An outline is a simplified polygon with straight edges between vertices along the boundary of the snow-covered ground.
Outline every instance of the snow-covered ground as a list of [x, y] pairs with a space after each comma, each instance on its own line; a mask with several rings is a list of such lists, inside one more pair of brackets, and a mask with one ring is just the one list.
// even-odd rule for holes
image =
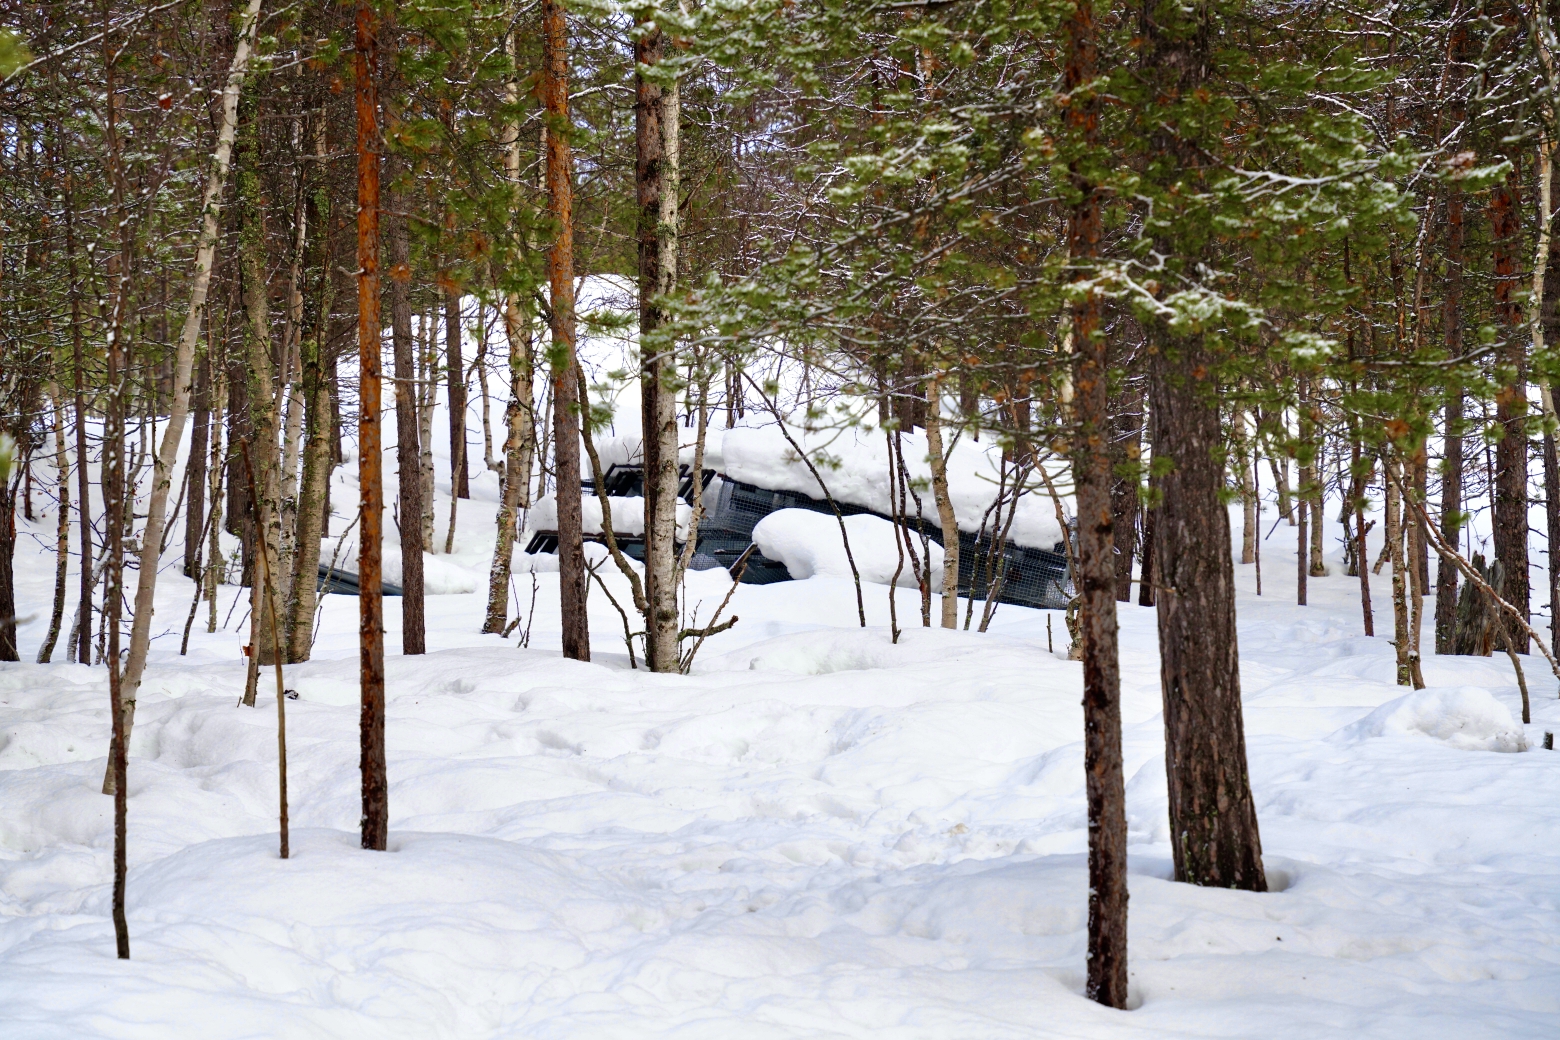
[[[1294, 606], [1294, 530], [1280, 524], [1265, 544], [1263, 597], [1251, 566], [1236, 568], [1248, 746], [1271, 892], [1261, 896], [1171, 883], [1154, 612], [1122, 606], [1123, 692], [1131, 840], [1131, 1011], [1106, 1010], [1083, 999], [1086, 893], [1079, 664], [1066, 661], [1062, 615], [1001, 606], [989, 634], [920, 629], [918, 593], [896, 591], [902, 641], [890, 643], [888, 587], [866, 586], [867, 630], [857, 628], [854, 587], [838, 575], [738, 590], [729, 609], [740, 622], [707, 643], [690, 678], [630, 671], [619, 613], [597, 589], [589, 596], [595, 663], [560, 659], [557, 574], [534, 564], [517, 571], [512, 608], [529, 616], [530, 645], [481, 634], [498, 481], [474, 459], [471, 501], [460, 503], [454, 554], [429, 557], [428, 656], [400, 657], [400, 601], [386, 600], [391, 852], [358, 849], [357, 599], [326, 597], [313, 662], [288, 668], [292, 859], [277, 859], [274, 685], [265, 676], [258, 709], [240, 708], [246, 604], [226, 586], [212, 635], [202, 605], [187, 658], [176, 652], [194, 586], [178, 572], [179, 527], [159, 581], [153, 650], [131, 747], [128, 904], [133, 960], [116, 961], [108, 916], [112, 802], [98, 793], [110, 730], [105, 670], [78, 665], [0, 664], [0, 1038], [632, 1038], [1379, 1037], [1552, 1037], [1560, 1026], [1560, 755], [1540, 749], [1543, 731], [1560, 729], [1556, 684], [1536, 655], [1527, 668], [1536, 722], [1523, 730], [1513, 672], [1505, 658], [1428, 658], [1429, 691], [1400, 700], [1388, 637], [1361, 638], [1356, 578], [1311, 579], [1309, 607]], [[19, 523], [18, 569], [21, 653], [32, 660], [45, 631], [53, 581], [53, 517]], [[689, 574], [689, 605], [706, 621], [730, 585], [720, 570]], [[437, 545], [448, 531], [449, 487], [442, 413], [436, 425]], [[332, 554], [358, 496], [350, 464], [335, 476]], [[1391, 632], [1386, 576], [1375, 579], [1378, 631]], [[604, 580], [624, 604], [627, 586], [608, 564]]]
[[[1240, 631], [1249, 754], [1272, 893], [1257, 895], [1176, 885], [1171, 877], [1153, 611], [1122, 607], [1124, 708], [1131, 839], [1131, 1011], [1108, 1011], [1082, 998], [1086, 885], [1079, 665], [1065, 660], [1060, 615], [1050, 653], [1044, 612], [1002, 606], [989, 635], [916, 628], [917, 594], [898, 591], [903, 640], [889, 644], [886, 587], [868, 586], [869, 630], [857, 629], [851, 584], [832, 577], [739, 589], [736, 629], [709, 641], [691, 678], [629, 671], [616, 613], [599, 593], [591, 595], [595, 664], [559, 658], [556, 574], [540, 573], [531, 649], [478, 633], [483, 593], [429, 597], [429, 656], [401, 658], [397, 601], [387, 601], [391, 852], [358, 849], [356, 599], [329, 598], [314, 662], [290, 668], [289, 739], [293, 859], [277, 859], [274, 713], [268, 678], [258, 710], [235, 707], [244, 677], [236, 632], [196, 633], [187, 659], [164, 637], [142, 692], [130, 763], [130, 962], [115, 961], [108, 911], [111, 801], [98, 793], [109, 727], [104, 671], [77, 665], [9, 665], [0, 670], [0, 1035], [9, 1038], [472, 1037], [1550, 1037], [1560, 1025], [1560, 754], [1538, 750], [1543, 729], [1560, 729], [1554, 680], [1530, 665], [1536, 723], [1521, 732], [1513, 674], [1505, 659], [1430, 659], [1431, 694], [1399, 704], [1388, 640], [1361, 638], [1354, 578], [1312, 579], [1310, 607], [1293, 606], [1293, 533], [1281, 525], [1266, 547], [1264, 597], [1241, 567]], [[22, 612], [47, 604], [50, 560], [23, 537]], [[159, 615], [182, 620], [192, 587], [171, 566], [162, 578]], [[689, 576], [706, 612], [726, 589], [719, 570]], [[478, 539], [492, 504], [462, 504]], [[35, 650], [44, 622], [23, 625], [24, 657]]]

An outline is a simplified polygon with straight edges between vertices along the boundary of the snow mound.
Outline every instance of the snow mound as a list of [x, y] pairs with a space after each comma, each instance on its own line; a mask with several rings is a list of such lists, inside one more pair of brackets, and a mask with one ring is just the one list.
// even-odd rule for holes
[[823, 629], [771, 638], [707, 662], [702, 671], [755, 671], [817, 676], [849, 671], [865, 671], [901, 668], [920, 669], [939, 666], [966, 656], [989, 662], [993, 651], [989, 642], [968, 633], [938, 629], [909, 628], [902, 631], [896, 644], [887, 628], [872, 628], [851, 630]]
[[[614, 534], [625, 536], [639, 536], [644, 534], [644, 498], [636, 496], [609, 496]], [[529, 532], [556, 531], [558, 526], [556, 498], [550, 494], [538, 499], [528, 514], [526, 528]], [[597, 536], [603, 533], [603, 514], [600, 502], [594, 493], [582, 495], [581, 511], [583, 532]], [[677, 508], [677, 539], [685, 539], [691, 518], [691, 506], [679, 500]]]
[[[883, 514], [892, 514], [887, 446], [881, 432], [868, 429], [811, 432], [792, 427], [791, 436], [806, 453], [835, 499]], [[731, 478], [766, 489], [798, 492], [820, 500], [825, 497], [812, 473], [778, 427], [727, 429], [721, 439], [722, 472]], [[1001, 476], [1001, 447], [994, 442], [975, 442], [962, 438], [950, 449], [947, 467], [949, 495], [959, 529], [970, 532], [998, 527], [999, 519], [987, 513], [995, 499]], [[1063, 539], [1054, 503], [1043, 487], [1021, 496], [1010, 531], [1012, 542], [1048, 550]], [[940, 523], [932, 489], [927, 439], [922, 433], [903, 433], [904, 463], [920, 496], [921, 518], [934, 525]], [[1065, 467], [1059, 466], [1050, 475], [1069, 512], [1071, 508], [1071, 478]], [[916, 507], [913, 499], [906, 504], [913, 514]]]
[[1461, 750], [1519, 752], [1528, 750], [1523, 728], [1513, 719], [1509, 709], [1484, 688], [1465, 686], [1453, 688], [1420, 690], [1383, 704], [1364, 718], [1340, 731], [1338, 737], [1348, 744], [1375, 737], [1419, 735], [1425, 736]]
[[[486, 575], [455, 562], [448, 556], [423, 552], [424, 595], [457, 595], [475, 592], [485, 580]], [[349, 538], [343, 543], [339, 538], [322, 541], [320, 560], [324, 565], [334, 562], [335, 570], [355, 576], [358, 572], [358, 548], [355, 539]], [[382, 548], [381, 574], [383, 581], [398, 585], [403, 584], [403, 555], [400, 547], [388, 541]]]
[[[765, 517], [755, 526], [752, 538], [766, 558], [784, 563], [792, 578], [800, 580], [818, 576], [851, 578], [851, 569], [839, 528], [839, 522], [834, 516], [802, 509], [781, 509]], [[900, 569], [899, 587], [917, 587], [914, 571], [907, 551], [901, 568], [900, 544], [893, 524], [879, 517], [863, 514], [843, 518], [853, 559], [863, 581], [883, 585], [893, 583], [896, 569]], [[935, 543], [929, 545], [934, 590], [942, 580], [942, 548]], [[919, 536], [912, 534], [912, 544], [920, 551]]]
[[450, 562], [445, 558], [433, 556], [425, 553], [423, 562], [424, 574], [424, 591], [426, 595], [450, 595], [471, 593], [477, 591], [481, 577], [468, 568]]

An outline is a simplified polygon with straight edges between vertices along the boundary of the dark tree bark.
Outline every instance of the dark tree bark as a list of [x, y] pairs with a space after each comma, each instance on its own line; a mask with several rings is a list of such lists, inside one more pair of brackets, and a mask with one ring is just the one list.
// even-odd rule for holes
[[359, 413], [360, 520], [359, 525], [360, 681], [361, 685], [360, 756], [362, 806], [361, 843], [364, 849], [386, 850], [388, 826], [388, 788], [385, 751], [385, 690], [381, 556], [383, 514], [380, 365], [381, 343], [379, 251], [380, 181], [380, 149], [377, 42], [378, 20], [367, 0], [358, 0], [355, 23], [355, 60], [357, 135], [357, 167], [358, 339], [360, 368]]
[[1213, 377], [1194, 374], [1213, 371], [1214, 360], [1196, 337], [1177, 337], [1155, 330], [1161, 344], [1153, 363], [1151, 417], [1155, 458], [1168, 460], [1173, 467], [1154, 481], [1160, 500], [1155, 512], [1159, 593], [1157, 597], [1171, 826], [1177, 879], [1201, 885], [1265, 891], [1259, 832], [1246, 766], [1228, 516], [1220, 497], [1223, 473], [1219, 457], [1223, 447]]
[[124, 411], [121, 337], [113, 335], [107, 353], [107, 384], [110, 390], [103, 442], [102, 483], [105, 502], [106, 549], [108, 556], [105, 572], [104, 619], [110, 698], [111, 734], [109, 770], [112, 784], [107, 793], [114, 797], [114, 833], [112, 915], [115, 925], [117, 958], [129, 959], [129, 938], [125, 909], [128, 783], [127, 778], [127, 720], [121, 686], [120, 631], [124, 555], [123, 532], [125, 506], [124, 443]]
[[451, 481], [453, 498], [469, 499], [469, 464], [467, 458], [465, 425], [467, 405], [466, 376], [462, 353], [461, 300], [458, 289], [446, 289], [444, 304], [445, 311], [446, 371], [449, 412], [450, 450], [452, 473]]
[[544, 0], [542, 8], [543, 49], [542, 92], [548, 123], [545, 177], [556, 235], [548, 254], [552, 333], [551, 368], [562, 627], [562, 650], [566, 658], [589, 661], [590, 655], [582, 529], [578, 389], [576, 380], [572, 213], [572, 182], [568, 98], [568, 41], [564, 7], [560, 0]]
[[1116, 598], [1119, 602], [1131, 602], [1133, 563], [1140, 547], [1137, 528], [1141, 502], [1137, 475], [1133, 470], [1140, 454], [1143, 423], [1142, 393], [1140, 389], [1133, 387], [1124, 390], [1117, 398], [1112, 409], [1115, 420], [1111, 457], [1113, 466], [1111, 493], [1115, 550]]
[[[1112, 1008], [1127, 1007], [1127, 845], [1116, 605], [1117, 578], [1112, 491], [1112, 438], [1106, 338], [1100, 326], [1100, 298], [1092, 292], [1072, 305], [1074, 438], [1072, 456], [1078, 522], [1075, 584], [1079, 593], [1078, 632], [1083, 652], [1085, 758], [1090, 880], [1086, 996]], [[1070, 144], [1080, 152], [1070, 162], [1069, 179], [1080, 198], [1070, 208], [1067, 221], [1068, 251], [1077, 278], [1090, 278], [1099, 250], [1102, 222], [1100, 190], [1087, 174], [1098, 139], [1099, 100], [1085, 91], [1098, 75], [1097, 30], [1092, 0], [1075, 0], [1062, 25], [1065, 43], [1064, 88], [1071, 95], [1065, 118]]]
[[90, 665], [93, 623], [93, 547], [86, 419], [86, 365], [82, 332], [81, 294], [76, 263], [76, 248], [74, 234], [74, 197], [70, 187], [71, 179], [66, 177], [65, 215], [66, 247], [71, 313], [73, 381], [78, 512], [80, 536], [80, 576], [78, 641], [75, 647], [67, 646], [67, 657], [74, 655], [79, 663]]
[[14, 576], [14, 557], [16, 541], [16, 502], [23, 469], [18, 458], [15, 472], [7, 473], [0, 483], [0, 661], [13, 662], [20, 660], [17, 636]]
[[[253, 439], [249, 395], [249, 373], [242, 361], [242, 350], [229, 351], [227, 379], [229, 398], [227, 413], [227, 454], [226, 463], [229, 474], [241, 472], [242, 464], [238, 460], [238, 445]], [[241, 479], [228, 479], [227, 484], [227, 499], [224, 510], [224, 521], [227, 531], [240, 539], [242, 568], [240, 585], [251, 588], [253, 577], [253, 546], [255, 534], [254, 507], [246, 482]]]
[[[1441, 536], [1448, 546], [1456, 546], [1460, 540], [1463, 472], [1463, 396], [1459, 385], [1448, 385], [1444, 416], [1444, 441], [1440, 519]], [[1444, 343], [1449, 356], [1460, 356], [1462, 348], [1462, 298], [1463, 286], [1464, 208], [1461, 194], [1454, 185], [1448, 192], [1445, 261], [1447, 266], [1442, 313]], [[1455, 564], [1444, 557], [1439, 557], [1436, 584], [1435, 649], [1436, 654], [1452, 654], [1456, 641], [1456, 609], [1458, 574]]]
[[211, 366], [209, 357], [202, 357], [197, 367], [191, 402], [193, 417], [191, 432], [191, 444], [186, 470], [185, 546], [183, 556], [183, 573], [193, 579], [199, 581], [203, 546], [206, 482], [206, 459], [209, 443], [211, 415]]
[[1156, 588], [1160, 580], [1156, 562], [1157, 526], [1157, 508], [1150, 506], [1143, 510], [1142, 558], [1140, 567], [1139, 590], [1139, 606], [1154, 606], [1156, 599]]
[[[1546, 430], [1542, 444], [1545, 490], [1546, 521], [1549, 555], [1547, 571], [1551, 625], [1551, 653], [1560, 658], [1560, 562], [1555, 557], [1560, 554], [1560, 457], [1558, 457], [1555, 436]], [[1548, 391], [1552, 400], [1553, 395], [1551, 387]]]
[[[391, 316], [396, 388], [399, 539], [402, 557], [402, 589], [403, 655], [425, 654], [425, 631], [422, 528], [422, 491], [420, 475], [420, 453], [409, 290], [409, 246], [405, 216], [395, 216], [390, 231], [391, 269], [390, 274]], [[399, 212], [402, 207], [392, 200], [391, 211]]]
[[[1168, 469], [1155, 477], [1158, 590], [1157, 599], [1170, 823], [1177, 880], [1207, 886], [1266, 891], [1258, 825], [1246, 766], [1229, 521], [1221, 496], [1224, 486], [1224, 440], [1218, 405], [1218, 359], [1198, 333], [1178, 334], [1158, 317], [1149, 324], [1151, 430], [1155, 461]], [[1142, 69], [1161, 97], [1188, 96], [1206, 88], [1214, 30], [1207, 7], [1186, 8], [1145, 0], [1141, 19]], [[1174, 131], [1157, 126], [1150, 130], [1151, 175], [1173, 178], [1182, 191], [1194, 191], [1204, 161], [1197, 145]], [[1165, 256], [1184, 256], [1186, 244], [1165, 239], [1158, 246]]]
[[[1495, 272], [1495, 305], [1504, 328], [1505, 340], [1497, 354], [1497, 380], [1504, 384], [1495, 401], [1499, 440], [1496, 445], [1493, 538], [1495, 557], [1504, 565], [1506, 600], [1529, 618], [1527, 463], [1525, 373], [1525, 334], [1518, 298], [1518, 252], [1521, 234], [1517, 175], [1515, 171], [1491, 192], [1490, 212]], [[1525, 628], [1513, 633], [1513, 649], [1518, 653], [1528, 652], [1528, 638]]]

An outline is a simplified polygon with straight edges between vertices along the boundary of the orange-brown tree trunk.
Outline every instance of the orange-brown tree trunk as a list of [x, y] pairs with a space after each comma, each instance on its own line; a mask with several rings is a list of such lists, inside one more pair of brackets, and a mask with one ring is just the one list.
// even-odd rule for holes
[[359, 453], [360, 510], [359, 527], [360, 689], [361, 844], [364, 849], [387, 849], [388, 799], [384, 733], [384, 640], [381, 562], [383, 505], [380, 416], [381, 404], [381, 343], [379, 258], [380, 170], [380, 139], [377, 88], [377, 48], [378, 20], [367, 0], [358, 0], [355, 23], [355, 56], [357, 143], [358, 340], [361, 370], [359, 392]]
[[[1083, 653], [1085, 760], [1089, 845], [1089, 884], [1087, 996], [1110, 1007], [1125, 1008], [1127, 997], [1127, 835], [1121, 726], [1110, 418], [1106, 338], [1100, 326], [1100, 300], [1092, 291], [1072, 306], [1073, 466], [1078, 522], [1075, 584], [1079, 594], [1078, 631]], [[1064, 88], [1070, 95], [1065, 118], [1069, 147], [1075, 150], [1068, 172], [1078, 199], [1067, 214], [1068, 253], [1077, 279], [1091, 278], [1100, 247], [1102, 192], [1084, 171], [1091, 167], [1098, 137], [1099, 101], [1090, 91], [1097, 74], [1097, 31], [1093, 0], [1076, 0], [1062, 25], [1065, 44]]]
[[548, 255], [552, 341], [549, 359], [552, 386], [563, 655], [574, 660], [590, 660], [582, 529], [578, 392], [576, 383], [571, 154], [569, 135], [567, 26], [563, 4], [557, 0], [543, 0], [543, 62], [542, 90], [548, 130], [545, 174], [555, 238]]

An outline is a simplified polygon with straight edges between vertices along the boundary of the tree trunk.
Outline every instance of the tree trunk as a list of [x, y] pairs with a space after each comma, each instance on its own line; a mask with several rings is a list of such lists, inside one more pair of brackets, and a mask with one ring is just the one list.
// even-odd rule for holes
[[1154, 455], [1172, 467], [1155, 481], [1162, 500], [1155, 510], [1160, 593], [1157, 597], [1171, 823], [1177, 880], [1203, 885], [1266, 890], [1258, 828], [1246, 767], [1235, 620], [1235, 602], [1227, 513], [1220, 499], [1224, 477], [1217, 456], [1223, 445], [1211, 379], [1212, 363], [1198, 337], [1175, 337], [1165, 330], [1153, 366], [1152, 420]]
[[1241, 565], [1255, 564], [1256, 542], [1258, 535], [1256, 469], [1256, 440], [1250, 433], [1247, 423], [1247, 412], [1237, 406], [1235, 417], [1238, 449], [1240, 453], [1237, 461], [1243, 509], [1243, 525], [1241, 555]]
[[[1155, 481], [1162, 498], [1157, 510], [1158, 616], [1170, 820], [1177, 880], [1203, 885], [1266, 891], [1260, 839], [1245, 750], [1228, 511], [1222, 501], [1224, 440], [1218, 408], [1217, 360], [1199, 333], [1180, 334], [1156, 317], [1150, 327], [1152, 445], [1156, 465], [1167, 468]], [[1213, 34], [1207, 9], [1144, 2], [1141, 20], [1141, 69], [1161, 95], [1186, 96], [1206, 89]], [[1177, 191], [1196, 192], [1205, 160], [1192, 141], [1157, 126], [1150, 131], [1151, 144]], [[1183, 244], [1162, 240], [1157, 246], [1166, 257], [1183, 254]]]
[[214, 362], [212, 370], [214, 378], [212, 389], [213, 409], [212, 439], [208, 467], [210, 522], [207, 526], [208, 547], [204, 579], [204, 593], [209, 605], [207, 633], [217, 632], [217, 590], [220, 580], [226, 571], [226, 562], [221, 553], [221, 534], [223, 503], [224, 452], [221, 418], [226, 402], [226, 384], [222, 376], [223, 368]]
[[[390, 276], [391, 318], [394, 354], [397, 443], [399, 538], [402, 560], [402, 638], [404, 655], [418, 655], [426, 652], [424, 601], [422, 518], [423, 511], [416, 401], [416, 392], [409, 292], [410, 269], [409, 243], [405, 216], [393, 216], [390, 232], [391, 268]], [[398, 214], [403, 207], [392, 200], [390, 210]]]
[[49, 628], [37, 656], [38, 663], [50, 663], [62, 622], [67, 591], [70, 538], [70, 467], [64, 428], [64, 400], [58, 385], [50, 385], [50, 396], [52, 405], [57, 481], [56, 554], [56, 573], [53, 603]]
[[[1406, 555], [1409, 615], [1408, 628], [1408, 659], [1410, 680], [1415, 690], [1425, 688], [1420, 657], [1427, 565], [1420, 567], [1421, 552], [1426, 548], [1424, 532], [1418, 520], [1425, 505], [1424, 494], [1410, 481], [1405, 481], [1406, 495], [1411, 496], [1404, 504], [1402, 522]], [[1424, 454], [1422, 444], [1415, 454], [1415, 458], [1422, 458]]]
[[[941, 593], [941, 627], [957, 629], [958, 585], [960, 561], [959, 529], [949, 490], [945, 450], [942, 434], [941, 393], [937, 378], [928, 379], [927, 397], [926, 430], [932, 490], [943, 541], [943, 569]], [[1111, 563], [1114, 574], [1115, 560], [1113, 555]], [[1109, 472], [1108, 458], [1106, 467]]]
[[[106, 354], [106, 384], [109, 390], [103, 435], [100, 477], [104, 501], [106, 566], [103, 615], [110, 698], [111, 743], [104, 792], [114, 797], [114, 830], [112, 915], [115, 925], [117, 958], [129, 959], [128, 926], [124, 907], [127, 867], [128, 748], [130, 715], [120, 658], [123, 589], [125, 500], [124, 447], [124, 347], [121, 332], [124, 287], [121, 283], [114, 305]], [[110, 98], [115, 90], [110, 82]], [[110, 100], [110, 124], [113, 105]]]
[[1402, 506], [1397, 477], [1400, 476], [1400, 465], [1393, 459], [1383, 461], [1387, 470], [1385, 519], [1387, 547], [1390, 554], [1397, 683], [1401, 685], [1412, 685], [1409, 626], [1405, 578], [1405, 558], [1402, 536]]
[[1356, 520], [1356, 541], [1355, 552], [1359, 581], [1364, 636], [1374, 637], [1373, 611], [1371, 601], [1369, 556], [1367, 546], [1366, 493], [1373, 466], [1368, 458], [1362, 459], [1359, 438], [1355, 432], [1351, 445], [1352, 459], [1351, 463], [1353, 512]]
[[360, 368], [359, 407], [359, 453], [360, 508], [359, 525], [360, 691], [361, 847], [384, 852], [388, 835], [388, 787], [385, 750], [385, 695], [384, 640], [381, 561], [383, 512], [381, 414], [381, 345], [379, 246], [380, 190], [380, 148], [377, 38], [379, 22], [368, 0], [358, 0], [355, 21], [355, 76], [357, 180], [358, 340]]
[[[506, 625], [513, 551], [521, 510], [530, 506], [530, 479], [536, 440], [534, 405], [534, 358], [533, 329], [529, 306], [522, 307], [520, 294], [512, 290], [505, 293], [504, 322], [509, 351], [510, 400], [505, 413], [506, 437], [503, 453], [502, 488], [493, 561], [490, 570], [489, 602], [483, 632], [502, 633]], [[518, 120], [505, 125], [505, 173], [517, 201], [522, 186], [520, 129]], [[520, 83], [517, 70], [506, 86], [506, 99], [517, 108], [520, 102]], [[505, 39], [510, 62], [518, 62], [516, 34], [512, 33]]]
[[1112, 491], [1113, 535], [1115, 542], [1116, 597], [1119, 602], [1130, 602], [1134, 557], [1139, 554], [1138, 522], [1141, 506], [1137, 468], [1141, 455], [1141, 444], [1144, 414], [1141, 390], [1132, 386], [1121, 393], [1113, 410], [1117, 420], [1117, 432], [1112, 441], [1113, 480]]
[[449, 409], [449, 419], [452, 498], [469, 499], [469, 466], [467, 461], [465, 424], [467, 407], [466, 376], [462, 352], [461, 296], [459, 290], [453, 287], [446, 289], [444, 301], [447, 393]]
[[201, 228], [197, 243], [189, 307], [176, 350], [173, 395], [163, 436], [154, 460], [154, 471], [141, 547], [129, 653], [119, 685], [124, 716], [123, 737], [127, 748], [132, 730], [137, 694], [147, 660], [160, 553], [166, 520], [167, 499], [188, 412], [194, 354], [199, 337], [220, 228], [221, 201], [236, 135], [239, 97], [247, 72], [262, 0], [248, 0], [237, 32], [235, 49], [221, 98], [222, 113], [216, 146], [204, 190]]
[[[318, 567], [324, 533], [332, 453], [330, 384], [326, 354], [336, 284], [330, 269], [331, 251], [326, 222], [330, 204], [329, 194], [321, 188], [308, 199], [310, 223], [323, 231], [310, 244], [305, 270], [310, 279], [309, 293], [313, 302], [312, 326], [299, 332], [300, 390], [304, 405], [302, 474], [298, 495], [296, 543], [285, 630], [287, 660], [291, 662], [307, 661], [312, 655], [313, 622], [319, 588]], [[322, 126], [315, 139], [315, 157], [322, 160], [327, 150]]]
[[[676, 359], [667, 346], [654, 340], [654, 333], [666, 320], [657, 299], [675, 289], [677, 273], [678, 219], [679, 95], [675, 85], [665, 88], [639, 71], [636, 75], [636, 172], [640, 321], [640, 379], [642, 406], [645, 531], [646, 665], [653, 671], [679, 671], [679, 617], [675, 571], [676, 508], [679, 479], [679, 440], [676, 416]], [[636, 69], [652, 68], [662, 61], [664, 38], [660, 26], [641, 21], [635, 44]]]
[[22, 478], [21, 465], [18, 457], [16, 470], [0, 478], [0, 661], [13, 662], [20, 660], [17, 636], [14, 573], [14, 559], [16, 540], [16, 522], [15, 511], [17, 495]]
[[211, 432], [211, 383], [212, 367], [209, 352], [202, 357], [196, 370], [191, 402], [193, 418], [191, 441], [186, 470], [186, 496], [184, 561], [183, 570], [187, 576], [197, 581], [201, 579], [200, 566], [205, 520], [206, 464]]
[[547, 135], [546, 175], [550, 212], [557, 234], [548, 253], [552, 334], [551, 369], [562, 628], [562, 648], [564, 657], [588, 662], [590, 655], [582, 529], [578, 395], [576, 379], [571, 161], [567, 77], [569, 58], [565, 12], [562, 0], [542, 0], [543, 52], [542, 96], [551, 129]]
[[301, 431], [305, 406], [299, 375], [304, 313], [302, 267], [307, 246], [308, 212], [305, 195], [304, 165], [300, 162], [297, 176], [294, 212], [293, 246], [287, 281], [287, 311], [281, 355], [282, 361], [276, 396], [277, 402], [286, 401], [282, 424], [279, 469], [279, 535], [280, 555], [270, 558], [278, 562], [278, 571], [272, 577], [279, 605], [289, 604], [293, 595], [292, 582], [294, 571], [280, 561], [294, 560], [296, 549]]
[[[1106, 338], [1100, 326], [1100, 298], [1093, 291], [1071, 305], [1073, 406], [1075, 429], [1072, 456], [1077, 512], [1076, 586], [1079, 594], [1078, 633], [1083, 653], [1086, 796], [1088, 814], [1090, 883], [1086, 996], [1112, 1008], [1127, 1007], [1127, 823], [1121, 724], [1111, 451], [1111, 422]], [[1093, 277], [1102, 232], [1102, 193], [1085, 171], [1093, 168], [1100, 104], [1091, 87], [1098, 75], [1097, 30], [1092, 0], [1075, 0], [1062, 25], [1065, 43], [1064, 87], [1071, 95], [1064, 124], [1080, 154], [1070, 165], [1069, 177], [1080, 198], [1070, 207], [1067, 222], [1068, 255], [1078, 280]], [[928, 418], [937, 412], [937, 396], [932, 382]], [[945, 599], [944, 627], [952, 627]]]
[[423, 510], [421, 515], [422, 543], [429, 552], [437, 552], [434, 528], [435, 474], [432, 451], [433, 425], [437, 393], [435, 374], [437, 368], [435, 343], [432, 331], [433, 321], [431, 314], [420, 315], [419, 328], [419, 407], [418, 420], [419, 468]]
[[[272, 361], [273, 346], [270, 331], [265, 212], [257, 172], [252, 168], [241, 170], [239, 196], [244, 213], [238, 248], [246, 318], [244, 359], [247, 376], [251, 435], [249, 457], [254, 477], [250, 490], [255, 516], [258, 550], [269, 553], [269, 559], [279, 559], [281, 529], [279, 455], [279, 418]], [[270, 612], [265, 609], [265, 592], [257, 570], [251, 571], [251, 612], [257, 623], [252, 651], [257, 665], [272, 666], [276, 637]], [[258, 160], [257, 147], [252, 146], [247, 157], [252, 164]], [[246, 137], [256, 132], [252, 123], [244, 131]]]
[[1307, 605], [1308, 591], [1308, 568], [1307, 564], [1308, 528], [1310, 502], [1306, 493], [1297, 494], [1297, 514], [1298, 518], [1297, 541], [1297, 605]]
[[1148, 507], [1144, 509], [1142, 548], [1142, 558], [1140, 567], [1139, 606], [1154, 606], [1156, 602], [1156, 588], [1160, 578], [1156, 566], [1157, 522], [1158, 508]]
[[1557, 455], [1556, 438], [1550, 430], [1557, 420], [1551, 385], [1545, 385], [1542, 391], [1546, 425], [1542, 448], [1544, 473], [1548, 559], [1547, 573], [1549, 586], [1551, 642], [1551, 653], [1560, 658], [1560, 459]]
[[[1490, 210], [1495, 272], [1495, 309], [1504, 326], [1505, 340], [1497, 352], [1496, 380], [1503, 385], [1496, 397], [1498, 434], [1495, 471], [1493, 541], [1495, 557], [1504, 565], [1506, 600], [1515, 606], [1526, 620], [1529, 616], [1526, 406], [1525, 350], [1520, 307], [1516, 298], [1520, 219], [1517, 202], [1518, 182], [1515, 170], [1491, 192]], [[1526, 629], [1513, 632], [1513, 650], [1524, 654], [1529, 650]]]
[[75, 647], [67, 645], [67, 656], [87, 665], [91, 663], [94, 574], [86, 413], [86, 364], [82, 331], [81, 294], [76, 263], [76, 249], [74, 231], [74, 195], [70, 188], [70, 179], [66, 177], [65, 222], [67, 264], [71, 313], [74, 433], [77, 464], [79, 537], [80, 545], [80, 580], [77, 641]]

